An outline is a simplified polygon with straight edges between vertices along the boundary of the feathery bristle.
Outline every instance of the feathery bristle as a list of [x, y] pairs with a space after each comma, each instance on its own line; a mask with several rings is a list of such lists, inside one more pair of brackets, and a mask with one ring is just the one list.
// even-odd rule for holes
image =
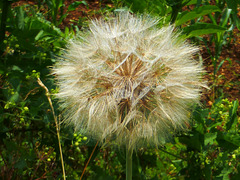
[[120, 12], [115, 17], [111, 17], [108, 21], [102, 19], [98, 20], [92, 20], [89, 25], [90, 29], [85, 36], [70, 42], [63, 57], [59, 59], [53, 71], [56, 76], [60, 90], [57, 96], [60, 100], [65, 111], [65, 120], [75, 126], [76, 130], [85, 129], [89, 134], [107, 145], [116, 144], [120, 146], [125, 145], [132, 149], [148, 144], [159, 145], [175, 131], [184, 130], [189, 119], [189, 114], [193, 104], [199, 102], [199, 98], [201, 94], [201, 89], [206, 85], [201, 80], [201, 74], [204, 68], [191, 57], [199, 49], [189, 44], [178, 40], [178, 35], [173, 32], [173, 26], [159, 28], [156, 26], [159, 20], [146, 16], [139, 17], [132, 15], [128, 12]]

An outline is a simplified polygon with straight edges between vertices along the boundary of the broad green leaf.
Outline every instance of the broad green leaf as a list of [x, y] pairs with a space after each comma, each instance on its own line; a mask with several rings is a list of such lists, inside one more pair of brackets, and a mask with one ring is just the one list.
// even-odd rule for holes
[[216, 139], [217, 137], [217, 132], [213, 133], [206, 133], [204, 136], [204, 144], [205, 146], [209, 144], [210, 145], [212, 145]]
[[199, 133], [204, 134], [205, 130], [205, 121], [206, 123], [205, 119], [207, 116], [209, 112], [209, 110], [207, 109], [200, 109], [200, 107], [199, 107], [193, 112], [192, 117], [197, 123], [196, 124], [196, 129]]
[[230, 180], [229, 175], [232, 171], [233, 170], [229, 167], [231, 166], [227, 166], [221, 171], [220, 175], [217, 176], [217, 179], [225, 180], [229, 180], [229, 178]]
[[50, 22], [40, 17], [33, 17], [28, 20], [31, 22], [31, 25], [28, 26], [29, 30], [36, 30], [37, 28], [38, 32], [42, 30], [46, 33], [50, 33], [54, 35], [60, 35], [60, 36], [64, 35], [60, 29], [55, 26]]
[[240, 136], [235, 133], [228, 133], [218, 132], [217, 139], [218, 144], [226, 149], [230, 150], [231, 151], [240, 147]]
[[221, 32], [223, 32], [227, 30], [225, 27], [220, 27], [222, 26], [206, 23], [196, 23], [190, 26], [186, 26], [188, 27], [183, 28], [183, 32], [187, 34], [188, 36], [189, 37], [198, 36], [206, 34], [211, 34]]
[[222, 11], [216, 6], [210, 5], [204, 5], [206, 6], [202, 6], [191, 11], [190, 12], [186, 11], [180, 15], [180, 16], [177, 20], [175, 24], [176, 24], [176, 26], [182, 25], [184, 23], [188, 21], [202, 16], [210, 13], [220, 11], [218, 12]]
[[17, 16], [16, 14], [17, 25], [18, 29], [23, 30], [25, 25], [24, 16], [24, 14], [23, 7], [21, 6], [17, 8]]

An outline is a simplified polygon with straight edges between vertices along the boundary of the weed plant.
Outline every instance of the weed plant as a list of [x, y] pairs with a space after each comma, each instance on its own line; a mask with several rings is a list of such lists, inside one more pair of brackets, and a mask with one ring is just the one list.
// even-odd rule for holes
[[[0, 62], [0, 179], [63, 179], [62, 166], [55, 121], [45, 90], [36, 82], [39, 77], [49, 91], [56, 117], [61, 120], [61, 113], [54, 95], [59, 91], [48, 68], [55, 63], [56, 57], [60, 55], [61, 49], [65, 47], [68, 40], [74, 37], [76, 32], [80, 31], [85, 19], [81, 17], [76, 26], [61, 27], [63, 20], [78, 7], [82, 6], [92, 8], [92, 1], [75, 1], [70, 6], [65, 7], [64, 1], [43, 0], [35, 1], [36, 5], [24, 5], [16, 6], [17, 0], [2, 0], [0, 4]], [[203, 99], [202, 106], [194, 107], [188, 131], [177, 135], [163, 146], [156, 148], [143, 147], [133, 153], [133, 179], [149, 179], [153, 180], [162, 179], [225, 179], [240, 179], [240, 157], [239, 104], [238, 99], [231, 101], [223, 94], [219, 97], [216, 92], [212, 97], [210, 106]], [[195, 44], [200, 45], [208, 51], [211, 62], [209, 66], [213, 66], [213, 78], [217, 80], [217, 72], [221, 69], [224, 62], [221, 58], [221, 53], [229, 44], [235, 43], [233, 29], [239, 29], [240, 23], [238, 15], [239, 1], [227, 0], [223, 1], [219, 0], [214, 1], [202, 0], [161, 0], [157, 1], [143, 0], [126, 0], [122, 1], [114, 0], [105, 7], [106, 1], [101, 1], [101, 8], [99, 12], [106, 14], [110, 11], [119, 11], [121, 7], [129, 8], [134, 13], [148, 13], [161, 18], [160, 26], [172, 23], [182, 31], [182, 36], [187, 37]], [[81, 179], [125, 179], [125, 153], [113, 148], [95, 148], [96, 142], [84, 134], [76, 133], [71, 127], [60, 125], [60, 136], [66, 179], [80, 179], [88, 160], [90, 160]], [[218, 81], [214, 81], [210, 86], [215, 91], [219, 90]], [[49, 8], [45, 13], [41, 8], [45, 6]]]

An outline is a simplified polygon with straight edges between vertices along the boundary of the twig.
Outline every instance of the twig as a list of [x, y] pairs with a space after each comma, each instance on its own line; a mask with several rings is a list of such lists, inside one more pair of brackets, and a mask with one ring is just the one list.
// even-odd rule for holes
[[89, 163], [93, 154], [94, 153], [96, 148], [98, 144], [98, 140], [93, 150], [92, 151], [92, 152], [87, 162], [81, 175], [80, 180], [82, 180], [82, 178]]
[[183, 159], [181, 157], [167, 151], [159, 147], [156, 149], [158, 149], [170, 155], [179, 159]]
[[58, 139], [59, 147], [60, 154], [62, 167], [63, 175], [64, 180], [66, 180], [65, 171], [63, 158], [61, 145], [60, 138], [60, 126], [59, 124], [56, 116], [55, 113], [52, 103], [50, 96], [50, 94], [48, 88], [44, 85], [40, 79], [39, 77], [37, 80], [37, 81], [40, 86], [45, 89], [47, 98], [49, 102], [50, 106], [52, 110], [52, 112], [56, 126], [57, 135]]
[[31, 93], [38, 89], [40, 87], [35, 87], [35, 88], [29, 91], [25, 97], [23, 101], [25, 101]]

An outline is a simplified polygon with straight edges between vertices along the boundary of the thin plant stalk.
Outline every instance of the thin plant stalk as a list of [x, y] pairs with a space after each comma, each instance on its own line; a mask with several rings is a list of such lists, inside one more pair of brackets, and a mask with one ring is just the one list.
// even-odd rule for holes
[[126, 149], [126, 180], [132, 180], [132, 151], [127, 148]]
[[92, 151], [92, 152], [85, 166], [81, 176], [80, 179], [81, 180], [82, 180], [83, 176], [90, 161], [93, 155], [93, 154], [95, 151], [99, 141], [98, 140], [93, 150]]
[[55, 123], [56, 127], [56, 129], [58, 140], [60, 154], [61, 162], [62, 167], [63, 175], [64, 180], [66, 180], [65, 171], [63, 158], [61, 145], [60, 136], [60, 124], [59, 124], [56, 116], [55, 113], [52, 103], [50, 96], [49, 90], [48, 89], [43, 83], [40, 79], [41, 78], [37, 78], [37, 81], [40, 86], [45, 89], [47, 98], [49, 102], [51, 108]]

